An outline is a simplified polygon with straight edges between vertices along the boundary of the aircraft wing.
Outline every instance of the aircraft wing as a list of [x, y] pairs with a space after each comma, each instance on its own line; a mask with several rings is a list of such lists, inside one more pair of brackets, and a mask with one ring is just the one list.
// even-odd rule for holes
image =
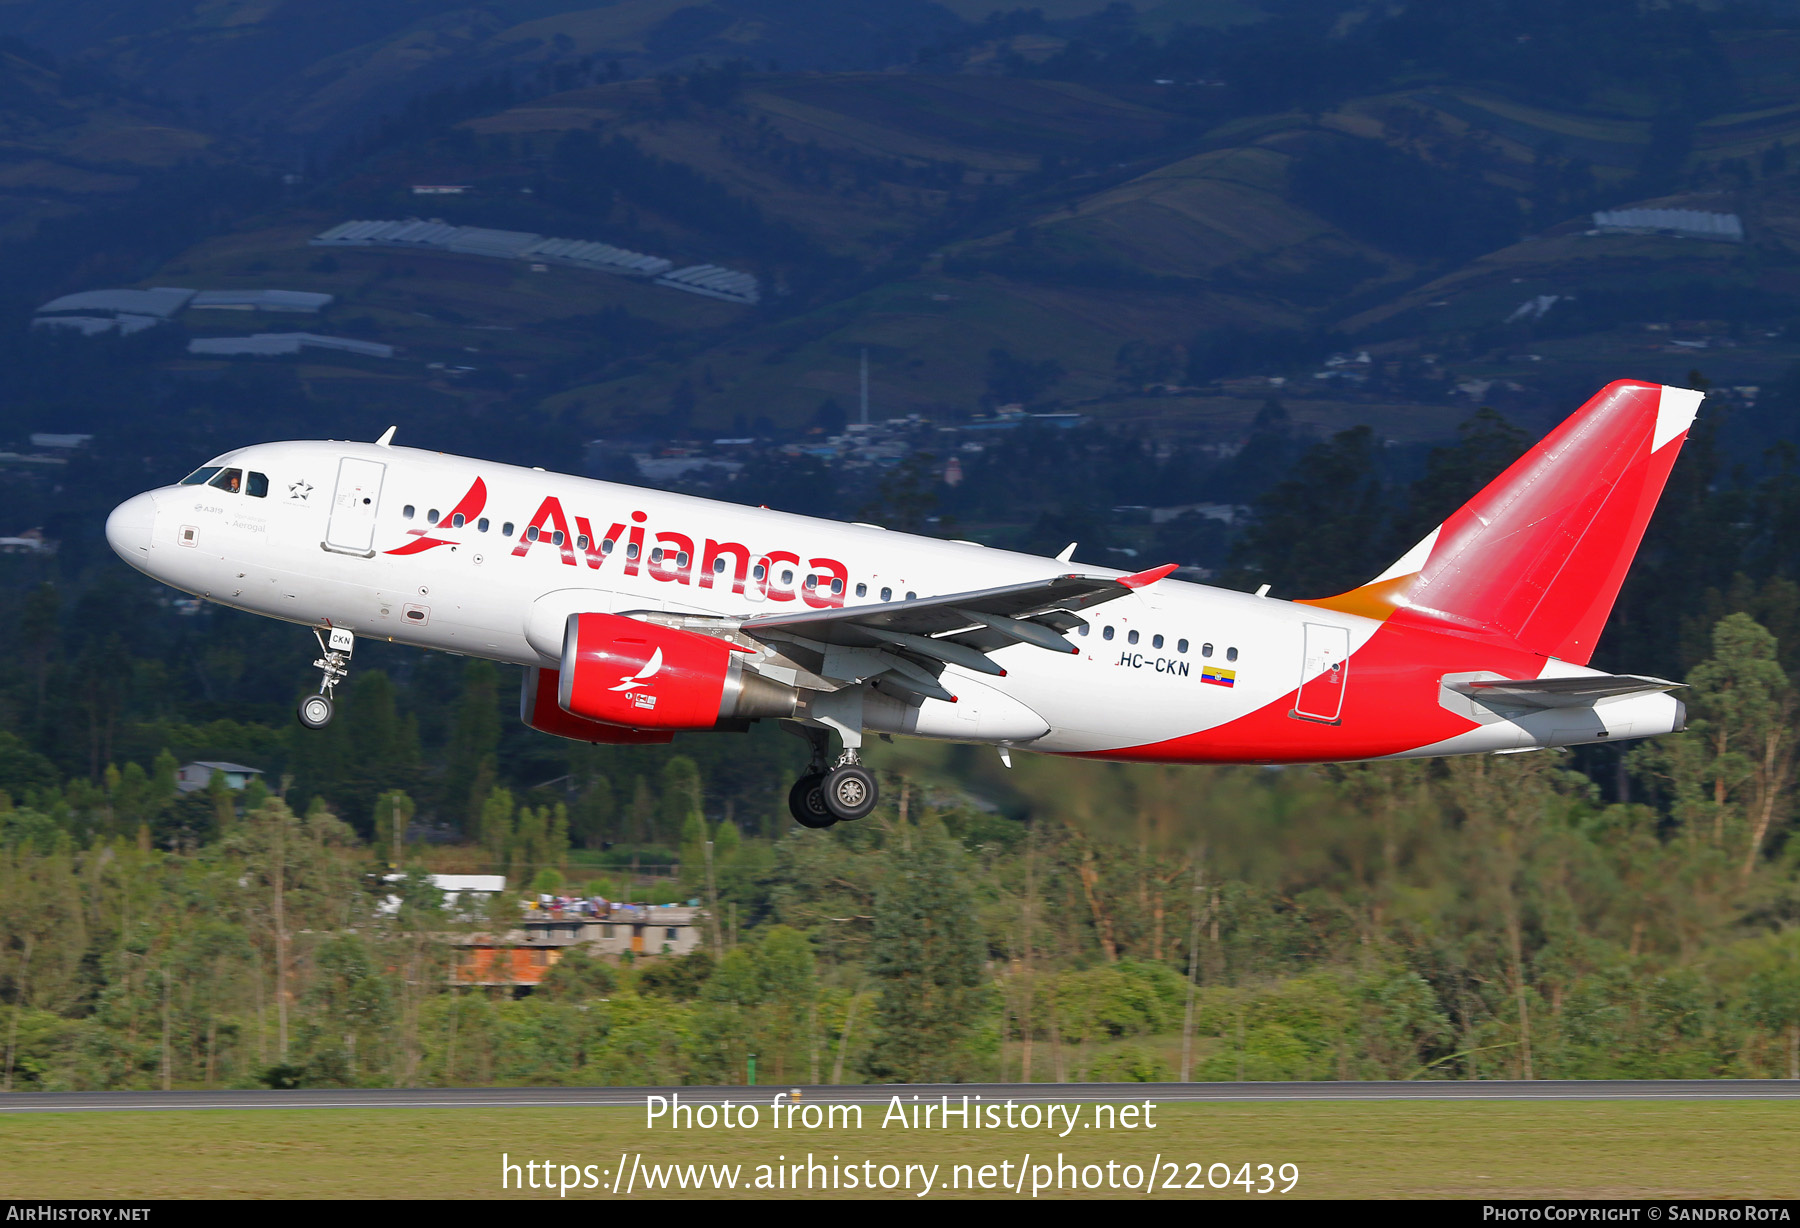
[[1462, 681], [1445, 684], [1449, 689], [1486, 703], [1503, 703], [1536, 708], [1585, 707], [1605, 698], [1672, 690], [1686, 685], [1648, 676], [1626, 675], [1590, 675], [1583, 676], [1516, 680], [1507, 679]]
[[799, 647], [819, 657], [818, 671], [833, 677], [834, 650], [860, 650], [857, 674], [887, 675], [897, 686], [942, 698], [949, 696], [935, 680], [945, 664], [955, 664], [994, 676], [1006, 672], [987, 658], [988, 653], [1014, 643], [1026, 643], [1051, 651], [1074, 653], [1079, 650], [1063, 636], [1081, 621], [1072, 614], [1123, 596], [1166, 577], [1176, 566], [1172, 564], [1124, 577], [1066, 574], [1024, 583], [913, 600], [834, 609], [759, 615], [743, 621], [740, 632], [755, 639]]

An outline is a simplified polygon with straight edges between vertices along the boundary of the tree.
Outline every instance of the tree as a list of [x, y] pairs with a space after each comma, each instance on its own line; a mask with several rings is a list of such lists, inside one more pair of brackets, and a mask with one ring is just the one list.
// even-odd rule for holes
[[870, 971], [880, 988], [876, 1005], [876, 1036], [864, 1066], [877, 1080], [905, 1082], [947, 1082], [960, 1080], [970, 1067], [965, 1047], [982, 1005], [982, 946], [974, 901], [958, 874], [958, 849], [942, 834], [922, 830], [913, 838], [914, 851], [888, 850], [890, 870], [876, 902]]
[[365, 1066], [373, 1068], [393, 1013], [390, 989], [372, 950], [363, 936], [352, 932], [333, 935], [319, 945], [314, 960], [317, 972], [307, 999], [314, 1010], [309, 1025], [306, 1083], [313, 1085], [328, 1083], [352, 1086], [368, 1081], [362, 1073]]
[[86, 937], [80, 891], [66, 839], [60, 839], [56, 848], [40, 855], [27, 846], [0, 848], [0, 975], [11, 1003], [5, 1041], [4, 1072], [0, 1087], [10, 1092], [13, 1088], [21, 1018], [28, 1009], [66, 1009], [71, 1003]]
[[1794, 691], [1778, 661], [1778, 648], [1774, 637], [1746, 613], [1734, 613], [1718, 621], [1712, 632], [1712, 655], [1689, 673], [1690, 735], [1653, 742], [1633, 754], [1634, 765], [1663, 781], [1672, 793], [1671, 811], [1691, 838], [1738, 859], [1740, 885], [1749, 884], [1771, 829], [1789, 816], [1794, 765]]
[[1800, 948], [1787, 936], [1770, 951], [1772, 958], [1749, 977], [1746, 987], [1746, 1005], [1752, 1019], [1771, 1033], [1783, 1037], [1786, 1041], [1788, 1078], [1800, 1080]]
[[571, 838], [585, 848], [600, 849], [607, 841], [616, 820], [617, 807], [613, 788], [607, 777], [596, 774], [577, 798], [570, 812]]
[[273, 966], [278, 1025], [279, 1060], [287, 1062], [291, 1040], [290, 1019], [294, 996], [292, 985], [298, 960], [293, 945], [298, 931], [333, 929], [347, 924], [358, 876], [339, 851], [354, 842], [353, 832], [320, 805], [300, 819], [281, 799], [271, 798], [234, 828], [224, 846], [241, 864], [239, 907], [253, 931], [266, 939]]
[[689, 821], [700, 816], [702, 791], [699, 770], [693, 759], [683, 755], [672, 755], [665, 763], [662, 770], [659, 818], [654, 838], [664, 842], [677, 842], [684, 838]]
[[472, 657], [464, 669], [462, 697], [447, 753], [448, 770], [444, 778], [442, 812], [460, 821], [466, 833], [477, 834], [481, 825], [484, 804], [495, 777], [500, 738], [498, 699], [498, 670], [492, 662]]
[[492, 791], [483, 801], [478, 821], [479, 837], [495, 869], [504, 874], [508, 873], [515, 843], [514, 806], [513, 796], [509, 790], [500, 788]]
[[1343, 432], [1309, 450], [1300, 461], [1298, 475], [1276, 485], [1256, 502], [1256, 520], [1245, 532], [1232, 555], [1240, 583], [1269, 583], [1289, 595], [1328, 596], [1367, 582], [1390, 560], [1382, 557], [1384, 494], [1379, 478], [1372, 432], [1364, 425]]

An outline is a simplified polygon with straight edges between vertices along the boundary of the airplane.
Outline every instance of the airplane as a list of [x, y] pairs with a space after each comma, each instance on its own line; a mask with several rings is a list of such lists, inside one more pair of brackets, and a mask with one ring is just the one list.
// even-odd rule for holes
[[1680, 732], [1686, 713], [1671, 681], [1589, 668], [1598, 639], [1704, 393], [1625, 380], [1608, 385], [1384, 572], [1350, 592], [1294, 601], [1173, 580], [1174, 564], [1132, 573], [1019, 553], [396, 446], [392, 427], [375, 443], [315, 441], [261, 443], [219, 455], [179, 482], [129, 498], [106, 521], [108, 543], [132, 567], [196, 598], [313, 628], [321, 684], [298, 705], [303, 726], [328, 724], [358, 638], [377, 639], [522, 665], [521, 720], [540, 732], [598, 744], [668, 744], [676, 733], [744, 731], [755, 720], [774, 720], [808, 740], [811, 761], [787, 799], [795, 820], [812, 829], [865, 817], [878, 802], [877, 782], [860, 755], [867, 733], [993, 745], [1010, 767], [1012, 750], [1131, 762], [1286, 764], [1522, 751]]

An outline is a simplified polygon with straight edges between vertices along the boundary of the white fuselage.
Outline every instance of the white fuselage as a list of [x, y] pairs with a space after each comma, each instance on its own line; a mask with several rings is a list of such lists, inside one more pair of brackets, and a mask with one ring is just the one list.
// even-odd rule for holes
[[[289, 442], [244, 447], [208, 463], [267, 477], [265, 496], [191, 484], [159, 488], [122, 505], [108, 524], [108, 537], [127, 562], [164, 583], [222, 605], [302, 624], [350, 629], [357, 635], [529, 666], [556, 667], [566, 618], [573, 612], [660, 612], [733, 617], [964, 592], [1061, 575], [1073, 566], [1056, 560], [413, 449], [357, 443]], [[930, 724], [930, 736], [1021, 744], [1047, 752], [1098, 754], [1151, 745], [1221, 727], [1276, 703], [1306, 680], [1306, 625], [1340, 628], [1353, 655], [1382, 625], [1373, 619], [1167, 579], [1091, 610], [1087, 626], [1069, 634], [1075, 655], [1016, 644], [993, 653], [1004, 679], [949, 666], [964, 725]], [[1458, 751], [1541, 745], [1544, 736], [1509, 721], [1488, 722], [1459, 736]], [[1472, 648], [1467, 669], [1488, 668]], [[1424, 745], [1386, 753], [1434, 753]], [[1122, 574], [1082, 565], [1083, 573]]]

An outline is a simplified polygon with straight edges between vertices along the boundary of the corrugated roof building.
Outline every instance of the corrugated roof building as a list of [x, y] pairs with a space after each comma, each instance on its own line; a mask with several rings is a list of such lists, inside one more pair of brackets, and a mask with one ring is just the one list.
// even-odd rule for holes
[[400, 220], [354, 220], [337, 225], [310, 239], [311, 245], [329, 247], [376, 246], [442, 250], [450, 253], [532, 261], [654, 279], [657, 285], [736, 303], [755, 304], [761, 300], [758, 279], [749, 273], [705, 263], [676, 270], [670, 260], [595, 241], [540, 236], [533, 233], [448, 225], [442, 221]]
[[377, 358], [392, 358], [396, 352], [393, 346], [382, 343], [298, 332], [294, 333], [262, 333], [236, 337], [196, 338], [189, 341], [188, 353], [207, 356], [269, 356], [298, 354], [303, 348], [329, 349]]
[[191, 309], [253, 310], [271, 312], [317, 313], [335, 301], [332, 294], [278, 289], [259, 289], [255, 290], [206, 290], [195, 293], [187, 305]]
[[128, 314], [152, 317], [163, 320], [170, 319], [189, 303], [196, 292], [192, 289], [172, 287], [156, 287], [148, 290], [124, 289], [105, 289], [79, 292], [59, 297], [39, 307], [36, 314], [43, 315], [73, 312]]
[[1592, 215], [1597, 230], [1617, 232], [1666, 233], [1687, 237], [1726, 242], [1743, 242], [1745, 234], [1741, 219], [1737, 214], [1684, 209], [1656, 208], [1635, 208], [1609, 211], [1597, 211]]

